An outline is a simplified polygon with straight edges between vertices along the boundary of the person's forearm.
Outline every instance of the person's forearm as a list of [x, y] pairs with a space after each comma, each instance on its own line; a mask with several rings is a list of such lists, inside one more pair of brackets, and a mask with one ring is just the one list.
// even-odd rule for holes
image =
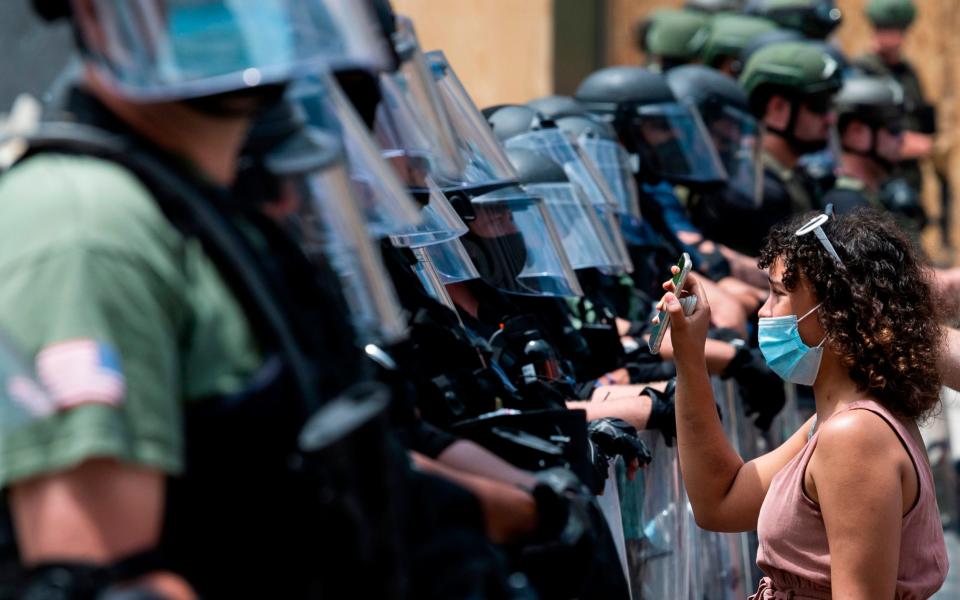
[[417, 469], [457, 484], [471, 492], [479, 501], [484, 517], [487, 534], [493, 542], [502, 543], [521, 541], [534, 532], [537, 526], [537, 513], [535, 501], [531, 494], [516, 487], [486, 478], [461, 472], [451, 468], [417, 453], [412, 453], [413, 460]]
[[725, 246], [720, 245], [720, 253], [725, 257], [730, 265], [732, 276], [742, 281], [758, 288], [765, 289], [768, 284], [767, 276], [765, 272], [758, 267], [756, 258], [747, 256]]
[[734, 481], [743, 462], [727, 440], [720, 418], [717, 412], [711, 384], [703, 355], [677, 363], [676, 409], [677, 441], [681, 467], [688, 495], [698, 522], [709, 523], [711, 510], [719, 506]]
[[[736, 348], [731, 344], [721, 340], [707, 339], [705, 342], [705, 360], [709, 374], [716, 375], [722, 374], [736, 354]], [[674, 356], [669, 334], [664, 339], [660, 352], [661, 357], [665, 360], [673, 360]]]
[[944, 327], [944, 348], [941, 353], [938, 365], [939, 372], [942, 380], [942, 384], [955, 390], [960, 390], [960, 331], [950, 328]]
[[640, 394], [640, 390], [645, 386], [603, 386], [600, 397], [592, 401], [567, 401], [567, 407], [571, 409], [581, 409], [586, 411], [586, 416], [588, 421], [611, 417], [621, 419], [629, 423], [639, 430], [646, 429], [651, 414], [652, 402], [648, 396]]
[[502, 459], [488, 450], [469, 440], [458, 440], [439, 455], [437, 460], [442, 464], [457, 471], [485, 477], [528, 490], [532, 490], [536, 484], [536, 478], [530, 473], [520, 469]]

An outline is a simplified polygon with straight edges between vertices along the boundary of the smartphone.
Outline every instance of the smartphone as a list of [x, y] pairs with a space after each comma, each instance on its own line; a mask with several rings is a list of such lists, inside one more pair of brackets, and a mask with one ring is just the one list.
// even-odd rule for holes
[[[650, 337], [648, 346], [651, 354], [659, 354], [661, 344], [670, 324], [670, 314], [665, 310], [659, 311], [659, 323], [655, 325]], [[675, 292], [678, 298], [683, 287], [685, 280], [692, 268], [692, 263], [688, 254], [684, 252], [677, 264], [679, 271], [673, 278], [673, 282], [675, 287]]]

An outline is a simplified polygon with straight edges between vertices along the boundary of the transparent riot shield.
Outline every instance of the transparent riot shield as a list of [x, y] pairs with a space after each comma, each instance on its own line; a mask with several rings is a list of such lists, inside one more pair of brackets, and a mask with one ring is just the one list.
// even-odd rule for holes
[[678, 457], [675, 448], [667, 446], [660, 432], [644, 431], [639, 434], [652, 452], [653, 460], [647, 467], [641, 470], [633, 481], [627, 480], [623, 472], [619, 472], [618, 481], [630, 584], [634, 599], [671, 598], [684, 598], [684, 569], [681, 546], [684, 503]]

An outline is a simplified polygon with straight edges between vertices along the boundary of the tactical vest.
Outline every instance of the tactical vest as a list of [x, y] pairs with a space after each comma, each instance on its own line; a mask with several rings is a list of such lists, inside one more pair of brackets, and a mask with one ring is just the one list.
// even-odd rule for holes
[[[266, 355], [266, 364], [242, 393], [190, 402], [184, 408], [186, 451], [185, 474], [168, 480], [164, 529], [157, 560], [144, 569], [164, 568], [182, 574], [203, 597], [401, 597], [404, 586], [399, 539], [406, 463], [403, 453], [391, 441], [384, 415], [389, 400], [381, 388], [347, 388], [362, 377], [363, 356], [355, 346], [335, 274], [309, 260], [271, 220], [196, 178], [180, 162], [134, 135], [94, 99], [76, 90], [68, 101], [67, 111], [85, 125], [49, 123], [30, 139], [28, 156], [43, 152], [89, 156], [114, 162], [135, 175], [152, 194], [162, 212], [184, 236], [197, 239], [241, 304]], [[344, 573], [365, 573], [361, 580], [344, 577]], [[255, 241], [245, 231], [255, 231]]]

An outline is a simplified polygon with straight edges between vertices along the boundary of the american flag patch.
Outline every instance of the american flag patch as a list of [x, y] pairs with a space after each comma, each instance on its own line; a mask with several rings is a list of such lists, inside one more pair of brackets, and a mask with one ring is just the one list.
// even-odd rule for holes
[[97, 403], [117, 406], [122, 403], [125, 393], [125, 381], [118, 354], [112, 346], [89, 339], [75, 339], [49, 345], [39, 352], [36, 359], [37, 373], [57, 409], [62, 410], [90, 403]]

